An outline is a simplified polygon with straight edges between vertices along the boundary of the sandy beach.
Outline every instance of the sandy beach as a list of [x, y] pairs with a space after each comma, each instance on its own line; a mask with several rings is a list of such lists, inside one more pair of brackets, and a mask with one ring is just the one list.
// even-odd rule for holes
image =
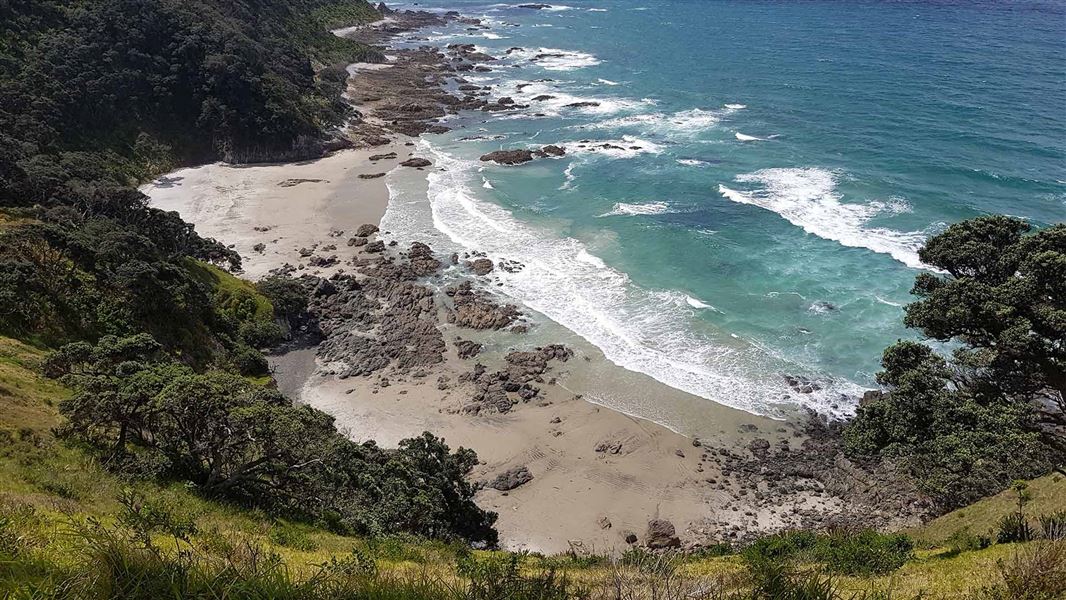
[[[612, 365], [594, 346], [524, 308], [531, 334], [500, 327], [477, 331], [449, 322], [456, 301], [440, 291], [470, 264], [452, 256], [452, 273], [446, 281], [438, 268], [425, 277], [433, 300], [434, 326], [446, 343], [441, 362], [410, 369], [394, 363], [369, 375], [351, 376], [311, 348], [271, 357], [279, 388], [295, 399], [328, 412], [352, 438], [394, 447], [400, 440], [429, 430], [452, 445], [475, 449], [481, 461], [473, 477], [486, 483], [476, 498], [483, 507], [497, 512], [502, 547], [544, 552], [617, 551], [633, 543], [646, 543], [649, 519], [666, 519], [676, 527], [676, 543], [688, 547], [740, 540], [758, 533], [808, 523], [825, 524], [834, 519], [910, 518], [887, 505], [878, 508], [877, 479], [864, 479], [838, 460], [832, 445], [815, 445], [803, 420], [777, 421], [736, 410], [675, 390], [647, 377]], [[371, 249], [379, 237], [355, 235], [362, 225], [379, 223], [390, 199], [384, 173], [398, 168], [416, 178], [420, 167], [399, 166], [413, 154], [410, 127], [375, 113], [389, 106], [388, 87], [396, 67], [353, 72], [347, 96], [364, 118], [348, 132], [358, 146], [316, 160], [291, 164], [243, 165], [214, 164], [175, 171], [142, 188], [155, 207], [176, 211], [201, 234], [231, 244], [244, 258], [242, 276], [254, 281], [281, 267], [296, 275], [369, 277], [367, 269], [414, 260], [401, 252], [411, 243]], [[574, 353], [567, 361], [551, 360], [546, 372], [535, 374], [521, 389], [537, 390], [503, 410], [470, 410], [470, 398], [487, 386], [478, 373], [508, 368], [506, 354], [513, 349], [536, 352], [533, 343], [554, 335]], [[394, 75], [407, 85], [430, 86], [427, 103], [439, 98], [439, 85], [423, 70], [451, 68], [427, 63], [424, 54], [407, 59], [407, 76]], [[608, 408], [636, 404], [666, 416], [671, 428]], [[457, 338], [476, 339], [484, 348], [476, 358], [461, 358]], [[525, 470], [518, 486], [493, 486], [496, 476]], [[492, 279], [468, 272], [462, 278], [487, 288]]]

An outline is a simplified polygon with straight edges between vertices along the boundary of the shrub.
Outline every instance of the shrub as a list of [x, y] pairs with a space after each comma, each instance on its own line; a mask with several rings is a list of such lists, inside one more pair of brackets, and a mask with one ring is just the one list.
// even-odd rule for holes
[[1041, 526], [1041, 533], [1043, 538], [1049, 540], [1059, 540], [1066, 539], [1066, 511], [1058, 511], [1053, 513], [1041, 515], [1038, 519]]
[[837, 532], [821, 540], [816, 549], [816, 556], [827, 563], [831, 570], [838, 573], [850, 575], [866, 575], [887, 573], [899, 569], [913, 555], [913, 543], [907, 536], [899, 534], [884, 535], [872, 530], [866, 530], [856, 534]]
[[234, 363], [238, 371], [241, 375], [250, 376], [265, 375], [269, 373], [269, 365], [266, 359], [260, 351], [248, 346], [243, 345], [238, 347], [233, 356]]
[[1066, 597], [1066, 541], [1057, 540], [1048, 542], [1035, 542], [1016, 549], [1008, 560], [1000, 560], [997, 564], [997, 571], [1000, 582], [994, 586], [983, 589], [977, 597], [987, 600], [1054, 600]]
[[984, 549], [988, 547], [992, 544], [992, 538], [988, 535], [976, 535], [970, 532], [968, 528], [962, 528], [954, 532], [945, 542], [948, 547], [951, 554], [958, 554], [964, 552]]
[[519, 554], [514, 554], [504, 557], [491, 557], [480, 559], [468, 554], [459, 558], [457, 565], [457, 573], [466, 580], [465, 600], [569, 600], [582, 592], [571, 585], [565, 576], [559, 576], [553, 568], [528, 575], [523, 574], [519, 564]]
[[827, 535], [821, 535], [808, 531], [796, 531], [768, 536], [760, 539], [744, 550], [743, 556], [747, 564], [761, 568], [773, 563], [783, 564], [789, 561], [802, 561], [823, 562], [831, 572], [849, 575], [883, 574], [900, 568], [913, 555], [913, 543], [908, 536], [900, 534], [881, 534], [871, 529], [858, 532], [837, 531]]
[[270, 321], [253, 320], [240, 325], [239, 330], [239, 336], [244, 343], [253, 348], [267, 348], [275, 346], [285, 339], [285, 335], [282, 329], [277, 323]]
[[1024, 515], [1020, 513], [1011, 513], [1001, 518], [998, 528], [997, 541], [999, 543], [1024, 542], [1032, 540], [1034, 536], [1032, 529]]
[[296, 526], [285, 521], [279, 520], [271, 527], [267, 538], [273, 543], [277, 545], [297, 550], [308, 552], [316, 550], [319, 546], [307, 533]]

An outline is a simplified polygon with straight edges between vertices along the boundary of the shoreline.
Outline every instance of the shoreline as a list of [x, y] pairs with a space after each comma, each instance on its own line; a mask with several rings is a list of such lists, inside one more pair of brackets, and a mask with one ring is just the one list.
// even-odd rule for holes
[[[431, 321], [441, 340], [440, 361], [414, 367], [392, 363], [369, 374], [349, 376], [345, 366], [364, 357], [346, 355], [344, 345], [295, 350], [270, 359], [280, 389], [336, 417], [338, 427], [357, 440], [374, 439], [386, 447], [429, 429], [452, 446], [471, 447], [482, 461], [472, 478], [486, 482], [476, 500], [497, 513], [502, 547], [551, 553], [571, 550], [613, 552], [637, 541], [653, 546], [645, 531], [651, 519], [668, 519], [677, 530], [665, 542], [691, 548], [722, 542], [736, 543], [760, 533], [802, 525], [862, 522], [908, 524], [914, 515], [874, 506], [881, 479], [851, 481], [853, 465], [838, 466], [838, 453], [800, 420], [776, 421], [700, 399], [610, 363], [597, 348], [571, 334], [565, 341], [576, 355], [564, 361], [553, 360], [509, 395], [513, 407], [471, 406], [470, 397], [499, 393], [476, 372], [514, 372], [507, 353], [515, 349], [530, 353], [533, 342], [566, 332], [533, 316], [535, 335], [497, 327], [476, 330], [449, 322], [459, 310], [454, 299], [439, 290], [459, 279], [489, 285], [468, 260], [451, 259], [460, 276], [443, 279], [439, 264], [421, 278], [435, 281], [431, 306], [414, 312], [413, 323]], [[380, 223], [390, 200], [384, 172], [435, 167], [399, 165], [413, 157], [412, 136], [435, 131], [439, 117], [486, 103], [479, 96], [446, 101], [442, 83], [462, 80], [455, 61], [435, 49], [404, 50], [384, 68], [352, 69], [347, 98], [363, 115], [348, 131], [359, 147], [301, 163], [230, 166], [218, 164], [179, 170], [142, 187], [156, 207], [177, 211], [203, 235], [225, 241], [245, 257], [244, 277], [255, 280], [275, 270], [343, 282], [345, 277], [369, 278], [392, 290], [419, 288], [384, 272], [393, 265], [410, 265], [425, 258], [386, 247], [374, 232], [358, 236], [363, 226]], [[649, 401], [688, 406], [698, 440], [659, 424], [612, 409], [610, 398], [636, 390]], [[494, 478], [523, 470], [533, 477], [512, 488], [494, 489]], [[457, 337], [477, 340], [484, 347], [477, 359], [461, 358]], [[371, 26], [351, 30], [379, 42], [390, 37]], [[475, 303], [477, 318], [496, 315], [499, 308]], [[393, 13], [386, 24], [403, 31], [404, 13]], [[410, 30], [439, 15], [412, 17]], [[514, 392], [536, 388], [532, 398], [515, 399]], [[398, 99], [417, 100], [398, 109]], [[339, 328], [328, 342], [347, 334]]]

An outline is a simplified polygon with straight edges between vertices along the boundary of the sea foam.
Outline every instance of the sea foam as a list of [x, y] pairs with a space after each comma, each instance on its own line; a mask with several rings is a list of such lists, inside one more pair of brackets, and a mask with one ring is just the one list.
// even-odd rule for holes
[[670, 211], [670, 207], [667, 203], [659, 201], [644, 203], [615, 203], [611, 211], [598, 215], [601, 217], [616, 216], [649, 215], [662, 214]]
[[[500, 271], [493, 289], [514, 299], [571, 330], [602, 350], [608, 360], [630, 370], [643, 373], [675, 388], [737, 408], [765, 414], [774, 414], [774, 403], [781, 401], [789, 392], [778, 373], [805, 373], [804, 369], [767, 353], [764, 348], [705, 325], [698, 326], [693, 310], [712, 310], [711, 304], [676, 290], [645, 289], [634, 284], [626, 274], [613, 268], [577, 239], [559, 236], [515, 218], [508, 210], [477, 197], [480, 182], [475, 163], [438, 150], [424, 139], [419, 142], [419, 154], [431, 157], [437, 169], [427, 172], [429, 211], [434, 233], [411, 231], [412, 218], [403, 211], [415, 209], [426, 201], [392, 199], [382, 224], [397, 235], [430, 241], [439, 253], [473, 248], [487, 253], [492, 260], [507, 258], [521, 262], [525, 267], [515, 273]], [[818, 393], [794, 399], [826, 411], [842, 392], [857, 392], [850, 383], [829, 383]]]
[[921, 232], [903, 232], [885, 228], [868, 226], [867, 222], [879, 214], [892, 211], [898, 200], [893, 203], [873, 202], [862, 204], [842, 203], [840, 194], [836, 191], [837, 175], [832, 171], [816, 168], [770, 168], [735, 177], [737, 183], [754, 184], [761, 186], [750, 191], [742, 191], [719, 185], [719, 194], [734, 202], [756, 206], [774, 212], [810, 234], [851, 247], [859, 247], [885, 254], [912, 268], [927, 268], [918, 257], [918, 251], [927, 236]]
[[510, 52], [502, 58], [506, 59], [530, 62], [546, 70], [557, 71], [569, 71], [594, 66], [600, 64], [600, 60], [590, 53], [552, 48], [538, 47], [540, 48], [524, 48]]

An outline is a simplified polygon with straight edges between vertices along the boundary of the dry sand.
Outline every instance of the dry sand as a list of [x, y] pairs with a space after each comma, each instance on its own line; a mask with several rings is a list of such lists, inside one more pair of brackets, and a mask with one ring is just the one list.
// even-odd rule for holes
[[[839, 501], [801, 490], [787, 493], [786, 506], [755, 502], [748, 494], [759, 495], [767, 490], [728, 481], [714, 455], [718, 449], [744, 449], [756, 436], [774, 444], [799, 441], [791, 425], [747, 414], [670, 388], [648, 377], [619, 368], [605, 359], [598, 349], [543, 318], [533, 334], [477, 333], [440, 325], [447, 341], [458, 335], [487, 342], [489, 351], [477, 360], [495, 369], [508, 348], [526, 349], [547, 336], [572, 347], [578, 355], [549, 373], [558, 383], [542, 386], [543, 395], [504, 414], [462, 414], [458, 409], [468, 399], [469, 387], [453, 385], [460, 373], [471, 370], [473, 361], [461, 361], [450, 344], [447, 362], [421, 377], [387, 372], [389, 386], [381, 386], [381, 377], [341, 380], [320, 373], [313, 349], [299, 350], [271, 359], [280, 390], [337, 417], [337, 426], [357, 440], [374, 439], [386, 447], [427, 430], [445, 439], [450, 446], [474, 448], [482, 461], [473, 477], [485, 481], [512, 467], [527, 466], [533, 480], [506, 493], [488, 487], [477, 494], [480, 506], [499, 512], [498, 528], [504, 548], [564, 552], [576, 544], [587, 550], [614, 551], [624, 547], [628, 531], [643, 539], [649, 518], [672, 520], [683, 541], [707, 543], [735, 537], [745, 530], [770, 530], [784, 525], [783, 516], [812, 507], [827, 514], [840, 510]], [[326, 276], [341, 270], [357, 251], [345, 242], [362, 223], [379, 223], [390, 199], [384, 178], [359, 178], [392, 170], [412, 154], [407, 137], [388, 145], [340, 152], [318, 160], [289, 164], [238, 166], [215, 164], [179, 170], [143, 187], [155, 207], [176, 211], [201, 234], [232, 245], [244, 258], [244, 277], [254, 280], [289, 263], [301, 272]], [[382, 123], [374, 120], [373, 105], [383, 102], [376, 88], [386, 85], [380, 78], [355, 79], [349, 98], [365, 116], [364, 126], [378, 132]], [[644, 414], [705, 441], [702, 446], [664, 426], [606, 408], [635, 406]], [[321, 257], [337, 254], [340, 263], [324, 269], [308, 265], [310, 254]], [[621, 448], [615, 453], [595, 450], [603, 441]], [[370, 156], [392, 153], [398, 158], [370, 161]], [[358, 92], [359, 81], [373, 88], [374, 93]], [[417, 73], [421, 63], [407, 63]]]
[[[479, 493], [478, 503], [500, 514], [498, 525], [504, 547], [549, 552], [566, 551], [575, 540], [588, 549], [608, 550], [623, 547], [625, 532], [643, 533], [649, 518], [663, 517], [674, 522], [683, 539], [714, 537], [700, 521], [719, 513], [729, 494], [705, 484], [716, 473], [712, 462], [701, 463], [701, 448], [693, 447], [691, 439], [648, 421], [635, 418], [574, 397], [583, 385], [566, 389], [568, 380], [580, 380], [582, 370], [612, 368], [593, 347], [579, 348], [579, 357], [565, 363], [556, 386], [545, 386], [545, 398], [504, 415], [457, 415], [463, 392], [437, 389], [437, 376], [444, 375], [452, 381], [471, 364], [452, 356], [441, 369], [423, 378], [395, 379], [390, 387], [378, 388], [376, 379], [342, 380], [315, 374], [314, 350], [300, 350], [273, 360], [280, 389], [335, 416], [339, 427], [358, 440], [374, 439], [386, 447], [427, 430], [444, 438], [452, 446], [473, 447], [483, 462], [474, 477], [488, 479], [510, 467], [526, 465], [535, 480], [506, 494], [489, 488]], [[287, 165], [234, 166], [214, 164], [176, 171], [142, 188], [156, 207], [176, 211], [202, 234], [231, 243], [245, 257], [244, 276], [253, 280], [287, 263], [302, 264], [300, 249], [338, 244], [334, 253], [346, 258], [355, 253], [336, 232], [351, 232], [363, 223], [379, 221], [389, 199], [384, 179], [358, 179], [358, 174], [383, 172], [408, 156], [409, 147], [399, 143], [379, 148], [344, 151], [319, 160]], [[768, 438], [780, 424], [695, 398], [706, 411], [705, 417], [722, 425], [719, 432], [735, 436], [738, 422], [756, 424]], [[679, 394], [651, 379], [626, 372], [625, 377], [639, 377], [644, 394]], [[603, 441], [623, 443], [618, 455], [594, 451]], [[397, 151], [401, 158], [370, 163], [369, 155]], [[740, 522], [741, 514], [727, 511], [716, 518]], [[524, 344], [522, 336], [510, 334], [516, 347]], [[612, 392], [601, 388], [596, 391], [606, 401]], [[258, 242], [267, 245], [263, 253], [252, 250]], [[330, 269], [309, 269], [304, 270], [327, 275]]]
[[[336, 244], [339, 250], [318, 250], [316, 254], [329, 256], [343, 249], [347, 238], [362, 223], [378, 223], [385, 210], [389, 195], [384, 178], [360, 179], [359, 175], [385, 173], [410, 156], [411, 148], [396, 143], [373, 148], [342, 151], [318, 160], [297, 163], [237, 166], [220, 163], [178, 170], [142, 187], [155, 207], [178, 212], [187, 221], [194, 224], [198, 233], [230, 245], [244, 257], [244, 277], [254, 280], [287, 263], [298, 265], [308, 260], [299, 252]], [[371, 161], [369, 157], [396, 152], [399, 158]], [[329, 273], [329, 269], [311, 269], [307, 272]], [[254, 247], [261, 242], [265, 246], [260, 253]]]

